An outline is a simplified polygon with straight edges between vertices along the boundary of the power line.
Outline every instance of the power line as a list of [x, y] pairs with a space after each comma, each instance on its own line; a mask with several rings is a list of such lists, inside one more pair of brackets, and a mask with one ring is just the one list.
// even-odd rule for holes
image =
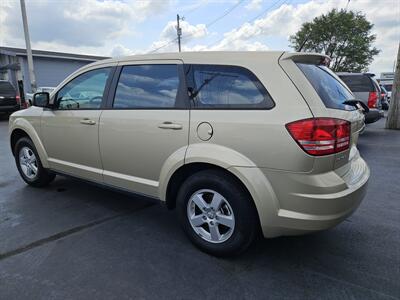
[[146, 53], [153, 53], [173, 43], [177, 40], [179, 39], [177, 37], [175, 38], [172, 40], [171, 40], [165, 44], [152, 50]]
[[[239, 1], [229, 8], [220, 16], [211, 21], [204, 26], [207, 28], [207, 29], [228, 15], [235, 9], [245, 1], [246, 0], [241, 0]], [[178, 37], [169, 41], [165, 44], [159, 47], [148, 52], [149, 53], [153, 53], [169, 45], [178, 40]], [[194, 35], [193, 33], [186, 36], [182, 36], [186, 38], [193, 36]]]
[[[243, 26], [244, 23], [250, 23], [254, 22], [254, 21], [262, 16], [275, 6], [277, 4], [283, 0], [278, 0], [273, 3], [273, 4], [269, 6], [260, 13], [251, 19], [245, 22], [244, 22], [239, 26], [234, 29], [237, 29]], [[207, 45], [207, 47], [217, 44], [226, 38], [225, 37], [225, 36], [214, 42], [213, 42]], [[286, 3], [286, 1], [284, 1], [280, 4], [282, 5]]]
[[242, 4], [245, 0], [240, 0], [234, 5], [226, 10], [223, 14], [207, 24], [206, 25], [207, 28], [211, 26], [228, 15], [235, 9]]

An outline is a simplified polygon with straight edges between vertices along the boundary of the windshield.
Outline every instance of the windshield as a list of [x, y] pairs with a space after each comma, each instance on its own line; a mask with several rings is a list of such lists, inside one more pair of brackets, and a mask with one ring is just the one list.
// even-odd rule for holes
[[354, 100], [354, 97], [348, 89], [342, 84], [340, 80], [328, 67], [321, 65], [317, 65], [301, 63], [297, 63], [297, 65], [301, 70], [312, 85], [327, 108], [339, 109], [346, 110], [352, 110], [356, 109], [356, 107], [343, 104], [346, 100]]

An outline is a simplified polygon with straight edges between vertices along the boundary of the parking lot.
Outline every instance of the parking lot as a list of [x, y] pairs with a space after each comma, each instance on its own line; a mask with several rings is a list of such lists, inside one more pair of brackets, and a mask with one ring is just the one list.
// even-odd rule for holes
[[359, 150], [371, 168], [371, 177], [367, 196], [355, 214], [334, 229], [307, 236], [278, 238], [258, 241], [248, 252], [234, 259], [219, 259], [200, 252], [187, 240], [180, 228], [173, 211], [168, 211], [163, 205], [141, 198], [118, 193], [72, 179], [58, 176], [55, 182], [45, 189], [36, 189], [28, 186], [20, 179], [8, 143], [6, 118], [0, 116], [0, 299], [89, 299], [118, 299], [133, 298], [156, 299], [220, 298], [231, 299], [242, 298], [283, 299], [400, 299], [400, 132], [384, 130], [384, 120], [368, 126], [359, 141]]

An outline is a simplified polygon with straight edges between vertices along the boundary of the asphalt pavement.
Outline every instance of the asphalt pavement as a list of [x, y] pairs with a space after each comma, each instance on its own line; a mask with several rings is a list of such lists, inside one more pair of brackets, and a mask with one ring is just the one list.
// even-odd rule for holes
[[68, 178], [58, 176], [54, 183], [42, 190], [27, 186], [19, 176], [10, 150], [7, 132], [8, 121], [0, 115], [0, 299], [210, 299], [400, 299], [400, 131], [384, 130], [384, 119], [369, 126], [359, 140], [359, 150], [371, 168], [371, 177], [367, 195], [360, 207], [349, 219], [333, 229], [307, 236], [275, 238], [256, 242], [249, 251], [239, 257], [231, 259], [216, 258], [200, 252], [186, 239], [179, 225], [174, 211], [169, 211], [162, 205], [143, 198], [119, 193]]

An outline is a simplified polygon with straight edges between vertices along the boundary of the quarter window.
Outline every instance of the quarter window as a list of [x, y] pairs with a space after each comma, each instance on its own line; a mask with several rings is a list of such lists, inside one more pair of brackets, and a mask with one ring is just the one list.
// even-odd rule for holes
[[106, 84], [110, 72], [110, 68], [103, 68], [90, 71], [78, 76], [68, 83], [61, 89], [57, 93], [56, 101], [58, 109], [63, 110], [88, 109], [100, 109]]
[[274, 102], [264, 87], [254, 74], [245, 68], [236, 66], [210, 65], [193, 65], [192, 77], [192, 83], [190, 84], [192, 97], [195, 99], [194, 106], [199, 108], [242, 109], [249, 109], [260, 108], [269, 109], [274, 106]]
[[351, 93], [331, 70], [327, 67], [322, 65], [318, 65], [301, 63], [297, 63], [297, 65], [311, 84], [327, 108], [346, 110], [354, 110], [356, 107], [344, 104], [345, 101], [352, 100], [355, 98]]
[[153, 64], [151, 65], [144, 65], [124, 66], [121, 72], [114, 99], [113, 107], [117, 109], [154, 108], [171, 108], [175, 107], [179, 86], [178, 65], [159, 65]]

